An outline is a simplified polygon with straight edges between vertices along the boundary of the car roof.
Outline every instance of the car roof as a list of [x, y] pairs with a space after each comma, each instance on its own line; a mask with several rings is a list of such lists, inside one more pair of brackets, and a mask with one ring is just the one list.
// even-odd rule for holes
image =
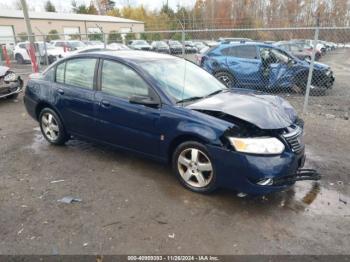
[[271, 44], [267, 44], [262, 42], [254, 42], [251, 41], [247, 42], [239, 42], [223, 43], [218, 46], [220, 47], [237, 46], [258, 46], [256, 45], [263, 47], [274, 47], [274, 48], [276, 47]]
[[157, 53], [148, 51], [126, 50], [117, 50], [119, 51], [111, 50], [103, 50], [99, 51], [95, 51], [83, 54], [90, 55], [96, 54], [99, 55], [113, 57], [121, 59], [125, 61], [134, 62], [152, 61], [167, 60], [178, 60], [182, 58], [180, 58], [165, 54]]

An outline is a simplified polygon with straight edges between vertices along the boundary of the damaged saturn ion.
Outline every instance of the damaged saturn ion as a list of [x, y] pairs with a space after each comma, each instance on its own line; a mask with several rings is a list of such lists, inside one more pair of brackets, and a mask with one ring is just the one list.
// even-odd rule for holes
[[72, 136], [108, 144], [158, 160], [170, 162], [174, 172], [181, 183], [190, 190], [203, 193], [210, 192], [219, 187], [229, 188], [245, 194], [260, 195], [283, 190], [291, 186], [298, 180], [316, 180], [321, 177], [314, 170], [302, 169], [305, 159], [303, 137], [303, 121], [298, 118], [295, 111], [288, 102], [279, 97], [240, 89], [229, 89], [213, 76], [193, 63], [170, 55], [139, 51], [100, 51], [71, 56], [56, 62], [41, 74], [31, 75], [26, 88], [24, 99], [26, 108], [30, 115], [38, 121], [44, 137], [52, 144], [63, 144]]

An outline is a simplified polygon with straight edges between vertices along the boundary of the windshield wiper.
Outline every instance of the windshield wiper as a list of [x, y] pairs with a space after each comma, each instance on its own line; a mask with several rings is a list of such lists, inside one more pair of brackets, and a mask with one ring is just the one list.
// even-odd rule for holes
[[227, 89], [221, 89], [216, 91], [215, 91], [205, 96], [205, 97], [209, 97], [220, 93], [224, 91], [227, 91]]
[[196, 100], [204, 98], [205, 97], [199, 96], [193, 96], [195, 97], [191, 97], [180, 100], [175, 103], [179, 104], [177, 103], [182, 103]]

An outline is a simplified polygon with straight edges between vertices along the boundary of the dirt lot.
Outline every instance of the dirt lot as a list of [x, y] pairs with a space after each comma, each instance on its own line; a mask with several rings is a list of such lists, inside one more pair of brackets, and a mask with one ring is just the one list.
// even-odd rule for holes
[[[343, 119], [350, 107], [350, 51], [341, 50], [326, 57], [324, 61], [332, 65], [337, 79], [334, 89], [325, 97], [311, 97], [310, 114], [303, 116], [306, 122], [307, 166], [318, 169], [324, 178], [318, 183], [301, 182], [287, 191], [260, 198], [237, 198], [234, 192], [221, 190], [209, 196], [192, 193], [184, 189], [171, 174], [169, 167], [106, 147], [74, 139], [62, 147], [50, 146], [41, 136], [37, 123], [26, 114], [21, 97], [16, 101], [0, 100], [0, 254], [183, 254], [349, 254], [350, 230], [350, 121]], [[63, 204], [56, 201], [67, 195], [79, 197], [83, 202], [71, 204]], [[300, 110], [303, 101], [302, 97], [286, 96]]]

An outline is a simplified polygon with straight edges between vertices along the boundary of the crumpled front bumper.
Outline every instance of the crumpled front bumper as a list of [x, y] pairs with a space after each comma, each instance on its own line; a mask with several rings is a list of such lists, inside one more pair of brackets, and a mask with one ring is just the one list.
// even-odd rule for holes
[[[315, 171], [301, 169], [305, 161], [305, 155], [304, 150], [298, 154], [289, 151], [285, 151], [280, 155], [269, 156], [244, 154], [220, 147], [208, 145], [208, 149], [213, 159], [213, 163], [215, 167], [217, 177], [217, 181], [220, 187], [224, 187], [251, 195], [263, 195], [284, 190], [293, 185], [296, 181], [305, 180], [316, 180], [320, 179], [320, 175]], [[272, 179], [272, 183], [262, 185], [258, 182], [267, 179]]]
[[1, 82], [0, 80], [0, 98], [8, 97], [9, 96], [22, 92], [23, 88], [23, 82], [19, 77], [16, 81], [10, 82], [7, 83], [2, 80]]

